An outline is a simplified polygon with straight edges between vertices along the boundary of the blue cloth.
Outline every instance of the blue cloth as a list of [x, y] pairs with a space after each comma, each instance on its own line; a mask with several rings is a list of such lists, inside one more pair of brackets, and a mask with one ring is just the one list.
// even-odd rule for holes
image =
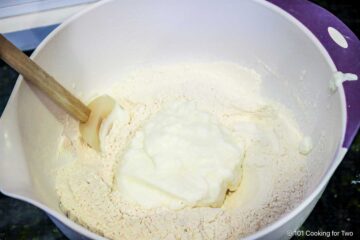
[[20, 31], [5, 33], [4, 36], [16, 46], [22, 50], [25, 51], [31, 50], [36, 48], [43, 39], [60, 24], [55, 24], [49, 26], [41, 27], [30, 29]]

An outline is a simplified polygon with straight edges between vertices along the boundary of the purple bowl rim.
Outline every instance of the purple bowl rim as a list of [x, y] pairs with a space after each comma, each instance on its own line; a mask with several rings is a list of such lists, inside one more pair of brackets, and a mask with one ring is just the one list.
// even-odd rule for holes
[[[329, 11], [307, 0], [293, 0], [289, 1], [283, 0], [266, 0], [269, 2], [281, 8], [301, 22], [305, 27], [311, 31], [324, 47], [334, 63], [338, 71], [356, 74], [359, 78], [360, 74], [360, 42], [357, 36], [339, 19]], [[360, 108], [357, 107], [357, 103], [360, 102], [360, 81], [343, 82], [343, 86], [345, 95], [346, 105], [345, 107], [347, 116], [344, 140], [341, 147], [349, 148], [359, 129], [360, 125]], [[348, 44], [347, 49], [340, 46], [332, 40], [328, 32], [329, 26], [340, 32], [345, 38]]]

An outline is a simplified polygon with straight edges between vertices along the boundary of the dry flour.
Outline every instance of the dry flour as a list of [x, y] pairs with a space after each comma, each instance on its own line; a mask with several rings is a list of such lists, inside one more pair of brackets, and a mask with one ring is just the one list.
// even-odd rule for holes
[[[261, 78], [255, 72], [231, 63], [212, 63], [210, 64], [183, 64], [168, 66], [160, 66], [145, 68], [131, 73], [124, 77], [117, 87], [108, 92], [129, 114], [130, 118], [128, 123], [115, 122], [104, 140], [104, 150], [100, 155], [85, 145], [79, 137], [77, 122], [70, 119], [67, 123], [59, 156], [64, 165], [57, 170], [56, 186], [61, 208], [71, 219], [94, 232], [111, 239], [236, 239], [255, 232], [278, 218], [292, 208], [302, 200], [305, 188], [307, 169], [306, 158], [298, 152], [303, 137], [289, 111], [279, 104], [263, 98], [261, 94]], [[172, 210], [165, 208], [146, 209], [134, 202], [124, 199], [115, 187], [115, 175], [125, 150], [135, 133], [148, 119], [159, 111], [164, 105], [179, 100], [187, 100], [195, 102], [199, 108], [212, 114], [225, 126], [230, 130], [234, 137], [244, 142], [246, 154], [243, 164], [241, 185], [235, 192], [229, 192], [222, 207], [218, 208], [201, 207]]]

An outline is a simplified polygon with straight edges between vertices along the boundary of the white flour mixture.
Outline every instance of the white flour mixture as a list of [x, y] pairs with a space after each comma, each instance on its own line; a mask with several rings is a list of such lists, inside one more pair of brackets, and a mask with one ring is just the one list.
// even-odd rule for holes
[[69, 119], [59, 154], [60, 161], [65, 163], [57, 172], [56, 186], [61, 208], [70, 218], [94, 232], [111, 239], [220, 239], [236, 239], [254, 232], [280, 217], [302, 199], [305, 190], [307, 170], [306, 157], [299, 152], [304, 139], [290, 113], [283, 106], [262, 97], [260, 76], [254, 72], [231, 63], [214, 63], [210, 64], [185, 64], [145, 68], [129, 74], [113, 89], [107, 93], [116, 99], [121, 109], [119, 120], [107, 122], [102, 129], [101, 144], [103, 151], [99, 154], [85, 145], [79, 137], [77, 122]]

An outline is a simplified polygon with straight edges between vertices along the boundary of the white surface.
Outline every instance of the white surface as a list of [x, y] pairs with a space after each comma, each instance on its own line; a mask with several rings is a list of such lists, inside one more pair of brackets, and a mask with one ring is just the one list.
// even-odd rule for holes
[[[114, 83], [113, 75], [119, 76], [128, 70], [144, 64], [170, 62], [228, 60], [255, 68], [262, 73], [266, 83], [266, 94], [282, 102], [295, 111], [295, 116], [301, 124], [302, 130], [314, 140], [314, 148], [309, 157], [312, 167], [308, 198], [298, 207], [278, 221], [248, 238], [270, 239], [289, 238], [285, 231], [298, 228], [308, 215], [346, 151], [340, 148], [344, 133], [346, 116], [343, 91], [333, 94], [329, 93], [329, 81], [336, 70], [328, 55], [317, 39], [305, 28], [290, 16], [267, 2], [249, 0], [224, 2], [214, 1], [147, 1], [136, 5], [131, 0], [111, 1], [79, 17], [69, 25], [58, 28], [36, 51], [36, 61], [69, 88], [75, 82], [77, 87], [76, 94], [85, 93], [83, 97], [89, 98], [93, 89], [98, 92]], [[54, 146], [58, 144], [56, 131], [39, 131], [43, 126], [39, 122], [52, 128], [50, 124], [57, 129], [58, 125], [51, 115], [49, 110], [56, 111], [57, 107], [45, 108], [32, 96], [30, 89], [18, 81], [0, 123], [0, 189], [7, 194], [29, 201], [49, 212], [68, 227], [92, 239], [95, 235], [69, 220], [58, 210], [51, 182], [45, 181], [49, 168], [45, 167], [55, 163], [47, 161], [53, 158]], [[36, 132], [36, 143], [42, 143], [42, 147], [33, 148], [32, 138], [24, 138]], [[49, 104], [48, 100], [42, 98], [42, 104]], [[28, 122], [39, 123], [30, 127]], [[56, 113], [55, 117], [61, 117], [62, 113]], [[33, 111], [19, 111], [26, 108]]]
[[15, 16], [6, 18], [0, 19], [0, 33], [5, 33], [24, 30], [39, 27], [51, 25], [60, 23], [64, 21], [76, 13], [84, 9], [89, 6], [93, 5], [94, 3], [90, 4], [85, 4], [51, 10], [28, 14]]
[[344, 36], [336, 29], [332, 27], [328, 27], [328, 32], [333, 41], [341, 47], [346, 49], [347, 47], [348, 49], [348, 43]]

